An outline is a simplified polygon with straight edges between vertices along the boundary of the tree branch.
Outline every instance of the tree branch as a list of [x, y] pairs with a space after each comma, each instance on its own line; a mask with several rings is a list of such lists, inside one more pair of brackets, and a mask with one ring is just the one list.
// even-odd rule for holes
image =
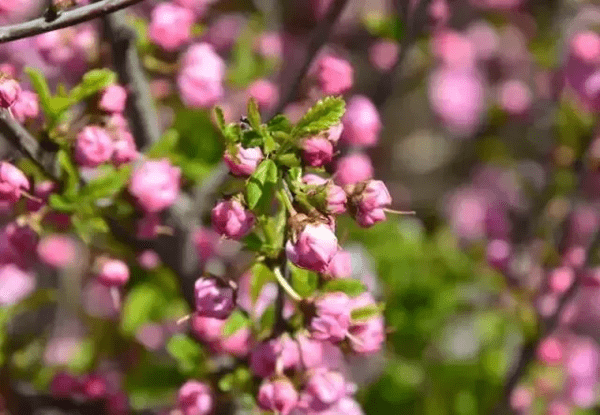
[[15, 40], [29, 37], [78, 24], [106, 15], [125, 8], [140, 2], [144, 0], [104, 0], [63, 12], [54, 19], [49, 21], [44, 16], [27, 22], [1, 27], [0, 28], [0, 43], [4, 43]]
[[121, 83], [127, 86], [129, 94], [127, 102], [127, 110], [132, 127], [137, 146], [142, 151], [148, 146], [158, 141], [161, 135], [157, 112], [152, 99], [148, 82], [136, 48], [136, 34], [127, 24], [121, 11], [104, 17], [105, 32], [112, 46], [113, 62]]

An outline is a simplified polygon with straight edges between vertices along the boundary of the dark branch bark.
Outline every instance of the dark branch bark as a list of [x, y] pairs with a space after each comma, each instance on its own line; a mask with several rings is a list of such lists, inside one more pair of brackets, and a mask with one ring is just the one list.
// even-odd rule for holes
[[144, 0], [102, 0], [102, 1], [63, 12], [54, 19], [49, 22], [44, 16], [27, 22], [8, 26], [0, 27], [0, 43], [3, 43], [36, 35], [85, 22], [114, 12], [125, 8], [140, 2]]
[[148, 146], [158, 141], [161, 135], [158, 120], [157, 112], [153, 102], [148, 82], [136, 48], [136, 34], [126, 23], [122, 11], [104, 17], [104, 25], [106, 34], [112, 46], [112, 52], [113, 62], [121, 83], [127, 86], [129, 94], [127, 104], [127, 110], [132, 127], [137, 146], [142, 151]]

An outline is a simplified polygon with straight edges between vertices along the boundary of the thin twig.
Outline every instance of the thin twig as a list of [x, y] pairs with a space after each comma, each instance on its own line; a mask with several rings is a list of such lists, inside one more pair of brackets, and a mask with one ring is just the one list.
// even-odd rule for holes
[[157, 112], [153, 102], [148, 81], [141, 63], [136, 46], [136, 33], [125, 23], [125, 17], [121, 11], [104, 17], [104, 25], [106, 34], [111, 44], [113, 62], [121, 83], [127, 86], [128, 90], [127, 110], [132, 126], [137, 146], [142, 151], [146, 148], [160, 139], [160, 130]]
[[75, 9], [62, 12], [55, 19], [48, 21], [44, 16], [27, 22], [1, 27], [0, 28], [0, 43], [4, 43], [15, 40], [33, 36], [85, 22], [114, 12], [125, 8], [140, 2], [144, 0], [105, 0], [76, 8]]

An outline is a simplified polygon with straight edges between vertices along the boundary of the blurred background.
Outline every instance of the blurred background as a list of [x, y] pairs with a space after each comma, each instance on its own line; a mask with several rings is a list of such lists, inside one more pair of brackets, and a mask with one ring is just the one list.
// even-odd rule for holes
[[[563, 415], [600, 413], [600, 272], [595, 239], [600, 222], [600, 141], [596, 124], [600, 103], [600, 3], [580, 0], [350, 0], [346, 2], [317, 0], [177, 0], [161, 2], [148, 0], [117, 14], [136, 34], [141, 64], [150, 84], [161, 132], [174, 128], [180, 136], [168, 157], [181, 168], [189, 192], [214, 176], [224, 148], [204, 99], [221, 105], [229, 122], [240, 120], [252, 95], [266, 115], [279, 108], [294, 121], [322, 95], [343, 95], [348, 104], [338, 162], [328, 168], [341, 181], [373, 176], [387, 183], [397, 210], [415, 210], [417, 215], [394, 217], [366, 231], [350, 221], [339, 221], [338, 236], [352, 256], [353, 277], [361, 279], [384, 302], [388, 339], [384, 351], [367, 357], [353, 357], [343, 363], [359, 387], [358, 398], [365, 414], [464, 415], [506, 413]], [[22, 302], [16, 319], [14, 308], [2, 308], [0, 363], [12, 373], [0, 383], [0, 392], [6, 400], [23, 399], [32, 409], [42, 404], [55, 376], [64, 368], [83, 377], [96, 372], [120, 388], [114, 399], [129, 402], [132, 408], [113, 413], [168, 413], [175, 391], [190, 372], [184, 365], [204, 365], [207, 350], [171, 341], [183, 329], [174, 322], [188, 310], [176, 276], [150, 249], [137, 256], [108, 237], [99, 242], [131, 259], [132, 275], [121, 313], [114, 309], [109, 291], [92, 280], [83, 260], [96, 251], [67, 233], [44, 234], [31, 253], [40, 257], [35, 269], [38, 291]], [[28, 66], [42, 71], [53, 90], [60, 84], [74, 85], [90, 67], [109, 67], [114, 61], [104, 22], [92, 22], [0, 45], [0, 58], [28, 90], [33, 88], [22, 70]], [[248, 260], [235, 243], [214, 245], [205, 206], [181, 222], [166, 221], [165, 226], [188, 226], [188, 232], [172, 258], [193, 257], [203, 268], [240, 276]], [[185, 71], [188, 46], [200, 42], [210, 43], [225, 65], [221, 88], [216, 97], [195, 94]], [[0, 17], [6, 25], [41, 15], [46, 5], [24, 0], [0, 0]], [[220, 407], [219, 413], [254, 413], [243, 404], [247, 396], [242, 390], [234, 406]], [[328, 6], [345, 3], [338, 19], [327, 28]], [[30, 131], [41, 132], [43, 120], [36, 115], [24, 121]], [[308, 55], [315, 56], [297, 86], [294, 77]], [[166, 4], [191, 10], [189, 18], [158, 6]], [[225, 366], [237, 351], [219, 344]], [[218, 385], [228, 391], [239, 388], [237, 377]], [[21, 160], [21, 168], [35, 176], [35, 167]], [[181, 201], [174, 210], [189, 211], [191, 202]], [[0, 259], [10, 243], [0, 237]], [[69, 266], [56, 266], [58, 251]], [[85, 222], [82, 229], [93, 233], [95, 224]], [[16, 154], [3, 143], [5, 158]], [[212, 206], [212, 194], [201, 203]], [[315, 54], [313, 43], [324, 44]]]

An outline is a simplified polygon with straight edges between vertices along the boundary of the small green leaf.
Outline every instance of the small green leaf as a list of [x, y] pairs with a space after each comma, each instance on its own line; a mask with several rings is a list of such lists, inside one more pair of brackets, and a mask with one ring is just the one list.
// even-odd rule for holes
[[222, 329], [222, 334], [224, 338], [229, 337], [234, 334], [239, 330], [249, 325], [249, 322], [245, 315], [239, 310], [235, 310], [229, 317], [226, 322]]
[[293, 129], [292, 134], [295, 138], [318, 133], [326, 130], [339, 123], [345, 111], [345, 103], [343, 99], [335, 97], [326, 97], [315, 104], [302, 118]]
[[247, 188], [247, 201], [250, 209], [256, 208], [260, 202], [261, 207], [267, 206], [273, 195], [272, 191], [278, 180], [278, 170], [276, 165], [271, 159], [266, 159], [260, 163], [256, 170], [252, 175], [248, 181]]
[[264, 241], [255, 233], [251, 233], [245, 237], [242, 241], [243, 243], [244, 249], [252, 251], [258, 252], [262, 250]]
[[254, 98], [250, 98], [248, 102], [247, 111], [248, 120], [251, 126], [255, 130], [259, 130], [262, 123], [260, 113], [257, 102]]
[[164, 304], [163, 298], [159, 289], [152, 284], [139, 284], [129, 291], [122, 308], [121, 319], [121, 331], [127, 335], [133, 336], [139, 327], [151, 320], [153, 313], [153, 307]]
[[195, 371], [201, 364], [203, 360], [203, 353], [201, 347], [197, 342], [185, 335], [180, 334], [174, 336], [167, 342], [166, 349], [169, 354], [177, 361], [179, 369], [185, 374], [189, 374]]
[[286, 153], [288, 154], [284, 154], [277, 156], [277, 161], [281, 164], [288, 167], [295, 168], [301, 166], [301, 163], [299, 158], [296, 154], [292, 153]]
[[327, 282], [323, 287], [323, 291], [328, 292], [335, 292], [340, 291], [346, 294], [351, 297], [355, 297], [361, 294], [366, 291], [366, 287], [364, 285], [360, 280], [352, 279], [339, 279]]
[[49, 203], [52, 208], [60, 212], [66, 213], [70, 213], [75, 212], [78, 208], [78, 203], [68, 200], [63, 196], [56, 194], [52, 194], [49, 198]]
[[256, 336], [259, 341], [267, 337], [272, 333], [274, 324], [276, 319], [275, 312], [275, 307], [271, 304], [263, 313], [258, 324], [258, 332]]
[[254, 209], [258, 204], [263, 194], [263, 187], [258, 183], [251, 178], [247, 185], [246, 194], [246, 198], [250, 209]]
[[234, 375], [231, 373], [227, 373], [219, 379], [218, 384], [218, 388], [223, 392], [230, 392], [233, 388], [233, 387], [235, 380]]
[[95, 359], [96, 349], [96, 345], [92, 339], [85, 339], [78, 344], [75, 352], [71, 354], [71, 359], [68, 364], [68, 367], [70, 371], [76, 374], [82, 374], [88, 371], [91, 367]]
[[217, 106], [214, 109], [216, 121], [221, 133], [225, 135], [226, 127], [227, 129], [224, 113], [221, 107]]
[[279, 114], [272, 118], [267, 124], [267, 128], [269, 132], [278, 132], [291, 133], [292, 129], [292, 124], [286, 116]]
[[102, 198], [111, 197], [120, 191], [124, 188], [131, 174], [131, 166], [124, 166], [115, 171], [113, 170], [91, 181], [80, 191], [80, 199], [96, 200]]
[[381, 314], [384, 308], [384, 304], [372, 304], [365, 307], [356, 309], [351, 311], [351, 317], [353, 321], [363, 321], [368, 320], [376, 316]]
[[92, 95], [93, 95], [117, 81], [117, 76], [113, 71], [106, 69], [94, 69], [87, 72], [83, 77], [81, 83], [74, 87], [70, 92], [69, 97], [74, 103], [87, 98]]
[[264, 263], [258, 262], [252, 266], [251, 271], [252, 276], [251, 281], [251, 288], [250, 292], [252, 303], [256, 301], [265, 284], [269, 282], [276, 281], [274, 273]]
[[166, 157], [170, 155], [174, 152], [177, 146], [179, 139], [179, 133], [173, 129], [168, 129], [163, 135], [159, 141], [153, 144], [146, 154], [147, 157], [152, 158], [157, 158]]
[[269, 155], [270, 154], [276, 151], [279, 147], [279, 145], [269, 133], [267, 132], [264, 137], [264, 148], [265, 154]]
[[289, 264], [291, 272], [291, 284], [294, 289], [301, 297], [306, 298], [311, 296], [316, 291], [318, 284], [319, 279], [317, 274], [313, 272], [293, 266], [294, 265]]
[[58, 151], [57, 156], [58, 161], [66, 176], [65, 181], [64, 191], [64, 195], [69, 198], [73, 197], [77, 194], [79, 186], [79, 177], [77, 169], [71, 159], [70, 155], [63, 149]]
[[45, 77], [42, 72], [37, 69], [28, 67], [24, 70], [28, 75], [33, 88], [37, 94], [39, 99], [40, 104], [47, 115], [52, 116], [50, 106], [51, 93]]

